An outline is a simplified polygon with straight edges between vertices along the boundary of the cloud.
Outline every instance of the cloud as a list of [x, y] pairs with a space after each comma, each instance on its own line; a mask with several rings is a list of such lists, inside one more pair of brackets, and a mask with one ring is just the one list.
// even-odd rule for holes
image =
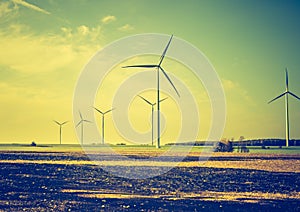
[[89, 27], [85, 26], [86, 25], [82, 25], [78, 27], [77, 26], [77, 30], [79, 34], [85, 36], [89, 34]]
[[0, 5], [0, 18], [5, 16], [11, 12], [12, 12], [13, 9], [10, 7], [10, 3], [8, 2], [1, 2]]
[[0, 47], [6, 51], [0, 51], [0, 65], [10, 68], [10, 69], [20, 73], [36, 73], [57, 71], [70, 66], [75, 67], [71, 64], [80, 64], [80, 68], [100, 47], [99, 41], [101, 36], [100, 27], [92, 27], [90, 28], [84, 25], [73, 28], [61, 27], [61, 33], [55, 34], [37, 35], [32, 33], [31, 29], [27, 26], [18, 25], [14, 24], [9, 26], [0, 33]]
[[224, 88], [227, 98], [231, 98], [230, 99], [234, 98], [238, 100], [239, 101], [242, 99], [246, 101], [248, 103], [252, 105], [255, 105], [255, 101], [250, 97], [248, 91], [243, 88], [240, 84], [231, 80], [226, 79], [222, 79], [223, 88]]
[[123, 26], [118, 28], [118, 30], [123, 31], [129, 31], [134, 29], [134, 27], [130, 26], [132, 25], [127, 24]]
[[73, 56], [71, 47], [66, 45], [53, 45], [51, 39], [45, 37], [43, 38], [29, 36], [27, 37], [0, 37], [0, 45], [6, 50], [0, 52], [0, 64], [8, 67], [19, 72], [33, 73], [38, 72], [46, 72], [55, 70], [68, 64], [72, 61]]
[[222, 83], [224, 87], [224, 89], [229, 90], [233, 89], [237, 87], [239, 87], [239, 85], [238, 84], [233, 82], [233, 81], [226, 79], [222, 79]]
[[74, 44], [83, 46], [96, 45], [98, 49], [99, 47], [99, 40], [101, 40], [102, 35], [100, 26], [90, 27], [89, 27], [85, 25], [79, 25], [75, 30], [71, 28], [67, 27], [61, 27], [61, 31], [63, 32], [63, 36], [64, 36], [70, 40], [71, 39], [73, 43]]
[[21, 5], [28, 8], [36, 11], [39, 12], [49, 15], [51, 13], [35, 5], [29, 3], [23, 0], [12, 0], [12, 2], [18, 5]]
[[13, 3], [8, 1], [6, 2], [2, 2], [4, 1], [0, 2], [0, 19], [2, 23], [4, 23], [8, 21], [17, 16], [17, 8], [18, 10], [17, 6], [12, 4]]
[[112, 22], [116, 20], [116, 17], [111, 15], [109, 15], [104, 17], [103, 17], [101, 21], [102, 23], [106, 24]]
[[72, 36], [72, 29], [70, 28], [65, 27], [61, 27], [61, 31], [63, 32], [64, 36], [66, 36], [66, 38], [71, 38]]

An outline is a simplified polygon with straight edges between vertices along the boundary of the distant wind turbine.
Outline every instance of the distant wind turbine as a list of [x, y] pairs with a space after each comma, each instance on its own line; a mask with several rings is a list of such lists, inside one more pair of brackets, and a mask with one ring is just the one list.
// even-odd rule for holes
[[[154, 135], [153, 137], [154, 132], [153, 125], [154, 127], [153, 120], [154, 107], [156, 104], [157, 103], [152, 103], [145, 98], [139, 95], [138, 95], [140, 98], [144, 100], [147, 104], [151, 105], [152, 110], [150, 111], [152, 112], [151, 115], [151, 120], [152, 134], [151, 133], [152, 137], [152, 147], [154, 143]], [[168, 97], [165, 98], [160, 100], [159, 102], [161, 102], [167, 99]]]
[[160, 60], [158, 64], [142, 65], [137, 65], [125, 66], [122, 68], [157, 68], [157, 109], [158, 113], [157, 124], [157, 143], [156, 147], [159, 148], [160, 148], [160, 82], [159, 77], [160, 69], [164, 75], [172, 86], [179, 97], [180, 97], [179, 93], [169, 77], [165, 71], [161, 66], [162, 63], [167, 51], [173, 37], [173, 35], [172, 35], [169, 41], [160, 58]]
[[294, 97], [299, 100], [300, 100], [300, 98], [296, 95], [289, 91], [288, 82], [288, 71], [286, 67], [286, 88], [285, 92], [281, 94], [275, 98], [268, 102], [268, 104], [282, 97], [283, 96], [285, 96], [285, 102], [286, 118], [286, 145], [288, 148], [289, 144], [289, 110], [288, 99], [288, 95], [290, 95]]
[[77, 128], [80, 124], [81, 126], [81, 145], [83, 145], [83, 140], [84, 136], [83, 138], [84, 133], [83, 129], [85, 128], [83, 128], [84, 122], [91, 123], [93, 122], [83, 119], [83, 117], [80, 111], [79, 110], [80, 119], [81, 119], [76, 126]]
[[69, 122], [67, 121], [66, 121], [62, 123], [59, 122], [55, 120], [52, 120], [58, 125], [59, 125], [60, 128], [59, 133], [60, 140], [60, 144], [62, 144], [62, 126], [66, 124], [67, 123]]
[[105, 127], [104, 123], [105, 119], [104, 118], [105, 114], [106, 114], [112, 111], [113, 110], [115, 109], [113, 108], [111, 109], [104, 112], [103, 112], [95, 107], [93, 108], [102, 115], [102, 143], [104, 146], [104, 132], [105, 134], [104, 127]]

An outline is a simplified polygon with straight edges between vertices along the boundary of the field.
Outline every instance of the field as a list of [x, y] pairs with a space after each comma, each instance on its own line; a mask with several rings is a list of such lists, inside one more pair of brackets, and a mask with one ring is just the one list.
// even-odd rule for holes
[[152, 158], [164, 152], [170, 147], [165, 147], [159, 150], [151, 147], [114, 147], [115, 151], [122, 155], [132, 158], [144, 159], [132, 164], [125, 160], [118, 160], [102, 151], [98, 154], [106, 167], [116, 167], [119, 174], [131, 172], [138, 174], [150, 169], [154, 172], [163, 167], [168, 168], [175, 166], [167, 172], [154, 178], [140, 179], [130, 179], [119, 177], [103, 169], [87, 156], [80, 146], [69, 145], [55, 146], [28, 147], [13, 145], [1, 145], [0, 150], [0, 180], [1, 184], [0, 205], [0, 211], [131, 211], [214, 211], [218, 210], [225, 211], [300, 211], [300, 156], [298, 147], [280, 149], [276, 148], [263, 150], [257, 147], [250, 148], [250, 153], [215, 153], [206, 161], [199, 162], [202, 148], [194, 147], [186, 158], [177, 165], [175, 161], [177, 154], [164, 155], [160, 161]]

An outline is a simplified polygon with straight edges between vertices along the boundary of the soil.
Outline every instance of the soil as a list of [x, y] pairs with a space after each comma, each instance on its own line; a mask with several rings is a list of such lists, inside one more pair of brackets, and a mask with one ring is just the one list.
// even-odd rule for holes
[[[92, 163], [88, 163], [89, 158], [81, 152], [72, 153], [0, 152], [0, 181], [1, 185], [0, 202], [0, 210], [7, 211], [300, 211], [300, 190], [299, 155], [282, 156], [274, 155], [263, 156], [259, 155], [247, 155], [215, 154], [206, 163], [199, 163], [198, 155], [190, 155], [178, 166], [166, 173], [156, 177], [147, 179], [129, 179], [118, 177], [104, 170]], [[118, 170], [122, 172], [129, 171], [125, 161], [119, 165]], [[164, 162], [172, 161], [172, 157], [165, 157]], [[136, 166], [136, 172], [142, 171], [142, 166]]]

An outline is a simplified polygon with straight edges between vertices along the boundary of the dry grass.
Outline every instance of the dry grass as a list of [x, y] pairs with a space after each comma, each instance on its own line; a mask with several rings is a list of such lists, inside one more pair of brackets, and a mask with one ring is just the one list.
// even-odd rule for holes
[[174, 192], [169, 194], [159, 195], [148, 195], [132, 194], [120, 193], [112, 192], [108, 190], [93, 190], [95, 191], [87, 190], [78, 190], [66, 189], [61, 192], [68, 193], [73, 193], [81, 197], [97, 198], [101, 199], [105, 198], [106, 199], [114, 198], [112, 199], [138, 199], [142, 198], [147, 199], [158, 199], [158, 198], [174, 200], [185, 199], [199, 199], [209, 201], [228, 201], [251, 202], [260, 202], [264, 200], [281, 200], [296, 199], [300, 199], [300, 193], [296, 192], [288, 194], [276, 193], [251, 192], [224, 192], [208, 191], [204, 191], [197, 193], [176, 193]]
[[212, 156], [212, 158], [216, 158], [212, 161], [192, 161], [182, 162], [178, 163], [170, 161], [151, 161], [151, 159], [147, 160], [127, 161], [129, 160], [119, 161], [114, 161], [113, 159], [104, 161], [77, 160], [24, 160], [20, 159], [14, 160], [0, 160], [0, 163], [12, 163], [16, 164], [18, 163], [22, 164], [26, 163], [39, 164], [50, 164], [73, 165], [89, 165], [112, 166], [163, 166], [168, 167], [172, 166], [187, 167], [201, 167], [222, 168], [245, 169], [261, 170], [275, 172], [289, 172], [300, 173], [300, 159], [297, 157], [294, 158], [290, 156], [288, 160], [285, 158], [275, 157], [268, 156], [268, 158], [253, 159], [253, 157], [247, 156], [235, 156], [233, 159], [231, 156], [230, 160], [226, 160], [226, 157], [219, 154], [216, 155]]

